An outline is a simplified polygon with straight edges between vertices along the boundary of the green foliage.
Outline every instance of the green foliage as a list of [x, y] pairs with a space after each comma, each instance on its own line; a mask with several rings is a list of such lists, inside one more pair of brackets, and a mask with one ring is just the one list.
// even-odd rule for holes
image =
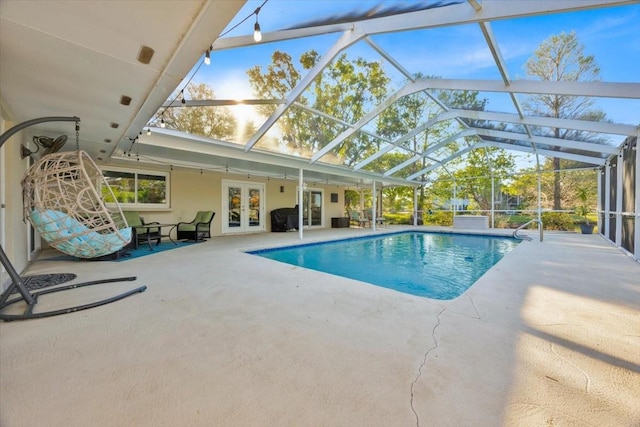
[[581, 217], [581, 223], [589, 224], [590, 222], [587, 216], [591, 211], [588, 204], [589, 196], [589, 189], [585, 187], [581, 187], [577, 189], [577, 197], [580, 204], [576, 209], [576, 213]]
[[[554, 185], [557, 177], [560, 184], [559, 194], [563, 205], [577, 209], [580, 204], [586, 204], [580, 202], [578, 196], [578, 189], [583, 188], [587, 191], [587, 200], [586, 205], [589, 211], [593, 211], [596, 205], [597, 183], [597, 170], [571, 170], [571, 167], [577, 166], [575, 162], [561, 160], [561, 168], [566, 170], [559, 173], [552, 172], [553, 164], [553, 159], [549, 158], [545, 162], [543, 172], [541, 176], [541, 204], [543, 209], [554, 209]], [[537, 209], [538, 198], [537, 183], [537, 174], [534, 169], [521, 170], [522, 173], [512, 178], [509, 184], [503, 188], [506, 193], [520, 197], [521, 202], [520, 209]]]
[[[579, 43], [575, 32], [554, 35], [543, 41], [525, 65], [526, 72], [529, 76], [545, 81], [595, 81], [599, 80], [600, 69], [596, 63], [594, 56], [585, 56], [583, 45]], [[598, 121], [607, 120], [604, 112], [592, 108], [594, 104], [594, 98], [553, 94], [530, 95], [524, 105], [525, 110], [537, 116]], [[604, 143], [605, 141], [591, 133], [583, 131], [568, 129], [553, 128], [545, 136], [567, 139]], [[557, 172], [554, 176], [552, 191], [553, 209], [558, 210], [563, 209], [561, 175]], [[557, 171], [561, 169], [561, 160], [553, 157], [551, 170]], [[563, 150], [571, 153], [578, 150]]]
[[385, 213], [383, 216], [385, 218], [385, 222], [388, 224], [406, 224], [404, 225], [410, 224], [409, 218], [409, 214], [386, 213]]
[[356, 191], [347, 189], [345, 192], [345, 211], [348, 212], [356, 210], [359, 205], [360, 201], [360, 193]]
[[431, 213], [425, 213], [423, 216], [423, 220], [425, 225], [430, 225], [453, 226], [453, 211], [445, 211], [439, 210], [441, 211], [431, 211]]
[[[163, 110], [162, 118], [164, 119], [166, 127], [210, 138], [225, 140], [232, 140], [236, 133], [237, 123], [234, 115], [227, 107], [199, 107], [179, 108], [180, 104], [178, 102], [176, 108], [171, 108]], [[187, 98], [197, 100], [215, 99], [215, 95], [213, 89], [209, 86], [203, 83], [195, 85], [189, 84], [186, 89], [188, 94]], [[159, 119], [157, 116], [154, 122], [157, 126]]]
[[[346, 54], [342, 54], [328, 65], [310, 86], [313, 102], [301, 95], [296, 102], [307, 105], [340, 121], [348, 123], [354, 123], [361, 119], [372, 106], [380, 103], [386, 96], [387, 85], [389, 81], [380, 62], [371, 62], [362, 58], [350, 59]], [[277, 122], [282, 135], [279, 143], [293, 153], [305, 155], [316, 152], [335, 139], [347, 127], [320, 115], [311, 114], [300, 108], [289, 108]], [[296, 67], [291, 56], [283, 52], [275, 51], [272, 56], [272, 62], [264, 72], [260, 66], [252, 67], [247, 73], [254, 92], [259, 98], [275, 98], [284, 99], [299, 82], [302, 74]], [[378, 143], [366, 133], [358, 132], [343, 141], [330, 152], [342, 163], [351, 165], [379, 149]], [[316, 65], [321, 58], [317, 51], [311, 50], [301, 55], [299, 62], [303, 69], [309, 70]], [[263, 114], [268, 115], [275, 111], [275, 105], [261, 107]]]
[[515, 165], [514, 157], [505, 150], [493, 147], [487, 147], [487, 148], [471, 151], [467, 157], [465, 166], [455, 172], [458, 198], [468, 198], [473, 200], [479, 209], [486, 210], [490, 210], [492, 206], [492, 182], [491, 177], [492, 173], [496, 184], [507, 178], [514, 171]]
[[571, 215], [566, 213], [554, 212], [544, 212], [542, 215], [542, 219], [543, 225], [545, 230], [554, 230], [569, 231], [574, 229], [574, 221]]

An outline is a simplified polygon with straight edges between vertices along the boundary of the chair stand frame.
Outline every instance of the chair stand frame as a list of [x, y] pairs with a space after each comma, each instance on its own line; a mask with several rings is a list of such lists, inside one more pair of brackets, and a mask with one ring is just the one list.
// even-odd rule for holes
[[[12, 281], [11, 285], [0, 295], [0, 319], [5, 321], [22, 320], [46, 317], [70, 313], [103, 305], [114, 302], [136, 293], [140, 293], [146, 291], [146, 285], [110, 298], [82, 305], [45, 312], [33, 313], [37, 300], [40, 295], [73, 289], [80, 287], [97, 284], [136, 280], [136, 277], [129, 277], [99, 280], [64, 286], [31, 293], [27, 288], [23, 280], [19, 275], [0, 244], [0, 261], [5, 268]], [[25, 128], [40, 123], [56, 121], [71, 121], [77, 123], [81, 120], [77, 117], [44, 117], [23, 122], [11, 128], [0, 136], [0, 148], [14, 134]], [[24, 313], [12, 315], [1, 313], [6, 307], [22, 300], [28, 305]], [[21, 296], [10, 300], [9, 297], [16, 289]]]

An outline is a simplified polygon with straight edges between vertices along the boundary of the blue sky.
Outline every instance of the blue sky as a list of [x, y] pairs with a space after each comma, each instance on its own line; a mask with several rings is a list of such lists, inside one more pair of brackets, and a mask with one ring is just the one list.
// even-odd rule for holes
[[[601, 69], [601, 80], [615, 82], [640, 82], [640, 4], [492, 22], [492, 27], [512, 79], [525, 78], [524, 64], [539, 44], [548, 37], [563, 32], [575, 31], [587, 54], [593, 55]], [[410, 32], [379, 35], [372, 38], [410, 71], [447, 78], [482, 79], [501, 79], [477, 24]], [[193, 82], [205, 82], [213, 87], [218, 98], [252, 98], [247, 82], [246, 70], [255, 65], [267, 66], [270, 62], [270, 55], [277, 49], [289, 52], [295, 60], [304, 51], [315, 48], [321, 55], [338, 39], [338, 33], [306, 39], [274, 44], [261, 43], [247, 48], [218, 52], [213, 55], [211, 66], [200, 68], [193, 78]], [[259, 13], [259, 21], [263, 32], [278, 30], [314, 19], [339, 15], [348, 11], [366, 11], [377, 5], [403, 5], [415, 3], [406, 1], [324, 0], [315, 1], [285, 0], [269, 0]], [[605, 111], [610, 119], [616, 122], [634, 124], [640, 123], [640, 101], [598, 99], [596, 105]], [[480, 94], [489, 99], [488, 110], [514, 112], [505, 94]], [[381, 59], [364, 42], [349, 48], [348, 54], [374, 60]], [[230, 28], [252, 13], [264, 0], [248, 2], [231, 23]], [[228, 35], [246, 35], [252, 33], [256, 17], [251, 17]], [[389, 73], [400, 76], [388, 66]], [[486, 2], [507, 0], [483, 0]]]

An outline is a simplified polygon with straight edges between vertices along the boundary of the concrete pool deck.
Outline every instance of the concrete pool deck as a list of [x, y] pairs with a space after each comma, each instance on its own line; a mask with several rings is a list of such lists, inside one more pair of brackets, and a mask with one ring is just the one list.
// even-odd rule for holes
[[[526, 426], [640, 426], [640, 265], [597, 235], [546, 232], [544, 241], [523, 242], [461, 296], [448, 302], [427, 299], [246, 254], [244, 250], [299, 243], [297, 232], [215, 237], [206, 242], [123, 262], [35, 261], [25, 274], [76, 273], [78, 282], [103, 278], [136, 275], [139, 280], [80, 289], [42, 297], [36, 312], [84, 303], [145, 284], [148, 291], [102, 307], [54, 317], [0, 324], [0, 426]], [[390, 226], [376, 231], [359, 229], [329, 229], [306, 232], [304, 242], [399, 230]]]

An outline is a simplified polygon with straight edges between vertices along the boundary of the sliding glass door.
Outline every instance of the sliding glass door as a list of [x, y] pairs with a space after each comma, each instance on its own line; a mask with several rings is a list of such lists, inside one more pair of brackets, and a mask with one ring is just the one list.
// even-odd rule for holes
[[303, 201], [302, 205], [303, 213], [303, 222], [304, 226], [322, 226], [323, 222], [323, 207], [322, 203], [323, 199], [323, 194], [322, 190], [314, 189], [305, 189], [303, 192]]

